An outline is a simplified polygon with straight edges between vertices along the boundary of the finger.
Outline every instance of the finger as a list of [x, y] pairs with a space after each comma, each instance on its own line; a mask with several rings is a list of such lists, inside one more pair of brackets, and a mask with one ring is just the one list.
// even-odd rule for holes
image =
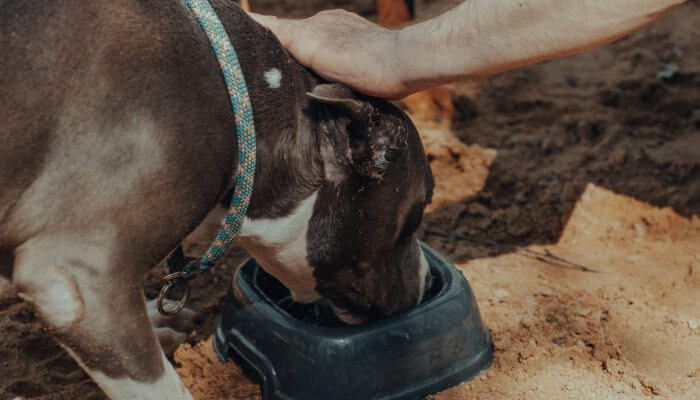
[[282, 19], [274, 16], [262, 15], [254, 13], [248, 13], [250, 17], [271, 31], [278, 39], [281, 43], [299, 62], [308, 67], [310, 66], [312, 56], [317, 49], [319, 39], [317, 34], [309, 35], [310, 31], [307, 26], [298, 20], [292, 19]]
[[295, 20], [281, 19], [275, 16], [258, 14], [256, 13], [250, 12], [247, 14], [257, 22], [271, 31], [280, 41], [285, 48], [288, 48], [293, 45], [295, 34], [293, 25]]

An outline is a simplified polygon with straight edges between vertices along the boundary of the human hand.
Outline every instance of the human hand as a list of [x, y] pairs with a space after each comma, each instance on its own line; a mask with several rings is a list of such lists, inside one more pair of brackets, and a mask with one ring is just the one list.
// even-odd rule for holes
[[310, 68], [325, 79], [344, 83], [357, 91], [371, 96], [394, 99], [404, 97], [413, 91], [407, 86], [402, 78], [404, 64], [399, 59], [396, 46], [399, 31], [390, 30], [370, 22], [356, 14], [341, 10], [323, 11], [306, 19], [286, 19], [249, 13], [254, 19], [271, 30], [279, 39], [287, 50], [302, 64]]

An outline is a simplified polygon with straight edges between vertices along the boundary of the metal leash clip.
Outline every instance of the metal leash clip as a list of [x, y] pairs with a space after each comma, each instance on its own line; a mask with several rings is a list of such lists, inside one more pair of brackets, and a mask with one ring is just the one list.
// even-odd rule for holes
[[[171, 316], [177, 314], [185, 305], [189, 299], [190, 295], [190, 287], [189, 283], [197, 269], [194, 259], [189, 259], [185, 257], [182, 247], [178, 246], [173, 252], [167, 260], [167, 264], [170, 274], [165, 277], [162, 282], [163, 284], [156, 302], [157, 308], [160, 314], [166, 316]], [[185, 293], [176, 307], [170, 310], [165, 309], [164, 305], [164, 301], [172, 289], [184, 284], [186, 288]]]
[[[180, 271], [167, 275], [163, 280], [164, 284], [161, 289], [157, 301], [157, 308], [160, 313], [165, 316], [171, 316], [177, 314], [185, 305], [189, 299], [190, 295], [190, 287], [189, 282], [192, 276], [193, 272], [189, 271]], [[164, 305], [164, 301], [167, 297], [169, 293], [174, 287], [182, 285], [183, 283], [186, 289], [185, 293], [176, 307], [170, 310], [165, 309]]]

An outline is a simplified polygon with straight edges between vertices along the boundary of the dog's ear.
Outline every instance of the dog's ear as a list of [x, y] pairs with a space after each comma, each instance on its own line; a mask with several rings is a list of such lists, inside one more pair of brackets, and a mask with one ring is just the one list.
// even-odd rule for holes
[[307, 96], [314, 101], [336, 107], [346, 113], [353, 121], [361, 121], [369, 116], [373, 108], [368, 102], [364, 102], [346, 86], [338, 83], [322, 84], [316, 86], [311, 92], [307, 93]]
[[333, 83], [318, 85], [307, 95], [312, 101], [326, 105], [332, 112], [332, 116], [339, 116], [342, 123], [337, 124], [331, 133], [333, 139], [337, 161], [340, 165], [351, 167], [354, 172], [372, 179], [381, 179], [390, 162], [398, 152], [392, 140], [397, 134], [401, 126], [394, 126], [391, 116], [381, 112], [371, 103], [369, 99], [356, 94], [345, 85]]

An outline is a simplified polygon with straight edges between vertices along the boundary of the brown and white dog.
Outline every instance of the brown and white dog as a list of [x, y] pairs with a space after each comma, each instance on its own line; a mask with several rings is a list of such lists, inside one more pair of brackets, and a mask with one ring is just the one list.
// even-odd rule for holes
[[[232, 115], [223, 78], [207, 39], [183, 0], [151, 1], [12, 0], [3, 2], [0, 23], [0, 259], [10, 260], [0, 267], [24, 299], [32, 303], [44, 324], [110, 397], [116, 399], [191, 399], [159, 345], [158, 332], [167, 338], [169, 329], [153, 330], [142, 291], [145, 273], [159, 262], [227, 196], [237, 155]], [[324, 83], [289, 57], [273, 35], [252, 21], [233, 0], [211, 1], [236, 47], [250, 91], [258, 135], [258, 155], [255, 188], [240, 243], [303, 302], [324, 301], [345, 321], [355, 323], [401, 311], [419, 303], [429, 279], [427, 265], [414, 236], [432, 192], [432, 177], [418, 134], [405, 115], [387, 102], [357, 96], [342, 86]]]

